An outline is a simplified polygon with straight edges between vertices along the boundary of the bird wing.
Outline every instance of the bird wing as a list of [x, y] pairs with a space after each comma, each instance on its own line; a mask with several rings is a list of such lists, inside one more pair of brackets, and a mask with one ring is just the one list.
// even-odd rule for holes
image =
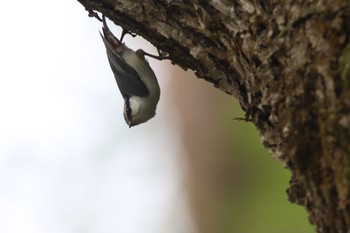
[[[107, 50], [107, 54], [110, 65], [115, 77], [118, 86], [121, 93], [124, 98], [132, 96], [138, 96], [143, 97], [149, 95], [149, 91], [134, 68], [127, 64], [121, 55], [116, 52], [112, 45], [107, 39], [107, 38], [100, 33], [105, 45]], [[121, 44], [120, 46], [126, 46]]]

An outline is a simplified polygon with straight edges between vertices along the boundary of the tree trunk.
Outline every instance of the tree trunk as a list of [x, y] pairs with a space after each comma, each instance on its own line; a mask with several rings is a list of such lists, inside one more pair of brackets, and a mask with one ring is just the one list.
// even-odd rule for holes
[[249, 119], [258, 127], [264, 146], [277, 158], [291, 170], [292, 176], [288, 193], [291, 201], [305, 206], [309, 213], [310, 221], [316, 225], [317, 232], [350, 232], [350, 42], [350, 2], [346, 0], [272, 0], [200, 1], [196, 0], [178, 1], [163, 1], [151, 0], [137, 1], [115, 0], [78, 0], [87, 10], [100, 12], [125, 29], [134, 32], [148, 40], [161, 50], [168, 53], [172, 62], [186, 69], [193, 69], [197, 76], [211, 82], [216, 87], [237, 98]]

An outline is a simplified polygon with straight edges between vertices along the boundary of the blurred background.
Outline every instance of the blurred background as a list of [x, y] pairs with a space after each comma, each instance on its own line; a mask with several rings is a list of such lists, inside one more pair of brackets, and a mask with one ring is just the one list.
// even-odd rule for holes
[[[275, 233], [315, 232], [308, 222], [305, 210], [288, 202], [286, 191], [290, 174], [263, 149], [256, 128], [250, 123], [232, 120], [244, 116], [236, 100], [195, 77], [191, 71], [184, 71], [166, 61], [161, 62], [148, 58], [158, 78], [162, 92], [156, 117], [145, 124], [129, 129], [122, 116], [123, 102], [108, 63], [104, 46], [98, 33], [102, 24], [91, 17], [77, 1], [61, 1], [57, 4], [43, 0], [28, 1], [6, 1], [0, 19], [2, 34], [0, 48], [0, 232], [15, 233], [110, 233], [114, 232], [131, 233]], [[133, 49], [141, 48], [156, 55], [156, 50], [141, 38], [126, 36], [125, 43]], [[110, 27], [118, 37], [121, 29], [109, 22]]]

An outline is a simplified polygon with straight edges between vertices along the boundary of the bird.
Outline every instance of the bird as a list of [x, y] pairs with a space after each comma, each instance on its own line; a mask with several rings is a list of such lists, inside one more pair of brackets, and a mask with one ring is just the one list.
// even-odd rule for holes
[[147, 55], [160, 60], [165, 58], [160, 55], [159, 57], [147, 53], [141, 49], [135, 51], [127, 47], [122, 41], [124, 35], [129, 32], [123, 31], [120, 41], [117, 39], [109, 29], [104, 15], [102, 17], [103, 24], [102, 31], [100, 34], [106, 48], [107, 57], [119, 89], [124, 101], [124, 107], [123, 114], [125, 121], [129, 127], [135, 126], [148, 121], [155, 116], [157, 107], [160, 97], [160, 88], [155, 74], [145, 57]]

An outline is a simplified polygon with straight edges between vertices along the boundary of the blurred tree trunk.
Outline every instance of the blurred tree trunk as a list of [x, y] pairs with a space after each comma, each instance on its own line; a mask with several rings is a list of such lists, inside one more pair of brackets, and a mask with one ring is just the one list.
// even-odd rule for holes
[[148, 40], [161, 50], [169, 53], [171, 61], [185, 69], [193, 69], [199, 78], [203, 78], [222, 90], [238, 99], [248, 118], [257, 126], [265, 147], [277, 158], [291, 170], [292, 176], [288, 193], [291, 201], [305, 206], [309, 213], [309, 219], [316, 227], [318, 232], [350, 232], [350, 47], [349, 43], [350, 21], [350, 2], [346, 0], [296, 0], [276, 0], [198, 1], [194, 0], [182, 1], [161, 1], [151, 0], [137, 1], [115, 0], [78, 0], [91, 12], [97, 10], [125, 29], [134, 32]]

